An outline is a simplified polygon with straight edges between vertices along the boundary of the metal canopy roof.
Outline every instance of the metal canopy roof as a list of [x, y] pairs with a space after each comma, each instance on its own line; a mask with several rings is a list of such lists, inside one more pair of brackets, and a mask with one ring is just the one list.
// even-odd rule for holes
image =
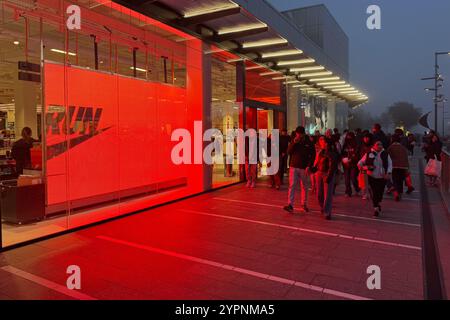
[[[231, 51], [242, 57], [253, 61], [275, 71], [279, 71], [287, 77], [285, 84], [297, 88], [303, 92], [322, 97], [333, 97], [349, 102], [353, 107], [368, 101], [368, 97], [349, 85], [345, 79], [347, 75], [341, 70], [290, 21], [263, 0], [234, 0], [113, 0], [116, 2], [189, 33], [199, 37], [208, 42], [213, 43], [226, 50]], [[258, 12], [258, 16], [250, 12]]]

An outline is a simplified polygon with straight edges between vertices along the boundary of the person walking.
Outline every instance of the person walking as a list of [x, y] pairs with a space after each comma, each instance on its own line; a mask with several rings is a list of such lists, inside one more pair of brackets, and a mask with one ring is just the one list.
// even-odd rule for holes
[[380, 124], [376, 123], [373, 127], [372, 129], [373, 137], [374, 141], [381, 141], [384, 149], [387, 149], [389, 145], [389, 140], [383, 130]]
[[15, 142], [12, 147], [11, 156], [16, 162], [16, 175], [22, 175], [24, 169], [31, 169], [31, 149], [33, 148], [33, 144], [36, 140], [32, 138], [32, 130], [28, 127], [24, 127], [21, 132], [22, 138]]
[[[360, 145], [359, 152], [359, 160], [361, 160], [365, 155], [371, 151], [373, 144], [373, 136], [370, 132], [366, 132], [363, 137], [361, 147]], [[363, 200], [367, 200], [368, 192], [368, 185], [367, 172], [364, 170], [360, 170], [359, 177], [359, 186], [361, 190], [362, 198]]]
[[308, 178], [309, 168], [311, 168], [314, 162], [315, 154], [315, 149], [310, 139], [305, 132], [305, 128], [300, 126], [295, 130], [295, 137], [288, 146], [288, 153], [290, 157], [289, 191], [288, 196], [288, 205], [283, 208], [290, 213], [294, 212], [295, 190], [300, 186], [301, 204], [302, 211], [309, 212], [307, 205], [308, 187]]
[[403, 194], [403, 187], [409, 168], [408, 151], [401, 143], [402, 137], [396, 134], [392, 138], [392, 143], [387, 151], [392, 161], [392, 168], [393, 166], [392, 174], [392, 178], [394, 189], [394, 197], [395, 201], [400, 201]]
[[287, 152], [289, 144], [291, 140], [291, 139], [286, 129], [282, 129], [281, 132], [280, 138], [279, 145], [280, 163], [279, 176], [280, 185], [283, 185], [284, 176], [286, 172], [287, 168], [288, 158], [288, 154]]
[[414, 151], [416, 144], [416, 139], [414, 134], [410, 133], [408, 136], [408, 149], [410, 153], [411, 156], [414, 156]]
[[[431, 160], [435, 160], [439, 162], [441, 161], [442, 146], [442, 142], [440, 140], [438, 136], [435, 132], [431, 132], [430, 134], [429, 141], [424, 148], [426, 153], [425, 158], [427, 161], [427, 165]], [[428, 183], [432, 186], [436, 186], [437, 180], [439, 176], [439, 172], [436, 172], [436, 173], [432, 175], [428, 175]]]
[[257, 178], [258, 164], [258, 135], [254, 129], [248, 129], [250, 133], [248, 137], [245, 137], [245, 169], [247, 181], [247, 188], [255, 188]]
[[317, 188], [317, 196], [322, 216], [327, 220], [331, 220], [332, 208], [332, 204], [334, 193], [334, 182], [337, 170], [339, 158], [333, 147], [333, 143], [334, 142], [322, 136], [319, 140], [320, 151], [317, 153], [313, 168], [314, 168]]
[[342, 150], [342, 162], [343, 166], [346, 191], [345, 190], [346, 197], [351, 197], [353, 193], [352, 190], [352, 184], [356, 194], [359, 195], [360, 191], [361, 191], [358, 184], [358, 177], [359, 171], [358, 166], [359, 156], [358, 147], [355, 134], [352, 132], [348, 132], [346, 135]]
[[368, 180], [374, 211], [374, 216], [377, 217], [381, 214], [381, 203], [383, 199], [384, 191], [387, 181], [391, 179], [392, 169], [392, 161], [388, 153], [384, 149], [382, 141], [376, 141], [373, 146], [370, 152], [363, 157], [358, 164], [359, 168], [366, 171], [368, 176]]

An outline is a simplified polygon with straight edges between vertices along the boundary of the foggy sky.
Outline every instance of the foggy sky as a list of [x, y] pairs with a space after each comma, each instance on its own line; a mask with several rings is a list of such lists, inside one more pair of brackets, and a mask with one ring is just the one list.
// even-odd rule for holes
[[[432, 93], [425, 92], [423, 88], [434, 86], [433, 82], [420, 81], [420, 78], [434, 76], [434, 51], [450, 51], [450, 0], [444, 0], [338, 0], [267, 0], [280, 11], [324, 3], [348, 36], [350, 41], [350, 77], [351, 84], [365, 92], [369, 96], [370, 102], [363, 107], [375, 115], [382, 113], [389, 106], [398, 101], [408, 101], [421, 108], [425, 111], [431, 111], [433, 107]], [[369, 30], [366, 26], [366, 21], [369, 16], [366, 12], [368, 6], [373, 4], [379, 5], [381, 9], [382, 30]], [[440, 62], [441, 72], [446, 80], [444, 87], [441, 91], [450, 101], [450, 56], [440, 56]], [[441, 108], [438, 117], [442, 116]], [[450, 112], [446, 117], [450, 117]]]

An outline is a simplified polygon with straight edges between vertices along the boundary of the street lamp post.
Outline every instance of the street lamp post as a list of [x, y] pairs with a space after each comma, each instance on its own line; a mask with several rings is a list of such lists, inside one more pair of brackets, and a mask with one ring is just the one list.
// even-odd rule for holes
[[435, 98], [434, 103], [435, 103], [434, 107], [435, 111], [435, 132], [438, 132], [438, 100], [439, 92], [438, 94], [439, 86], [439, 81], [441, 81], [440, 75], [439, 72], [438, 57], [441, 55], [450, 55], [449, 51], [445, 52], [435, 52], [435, 75], [434, 79], [435, 83], [435, 91], [434, 89], [435, 94]]
[[445, 136], [445, 117], [446, 113], [449, 113], [445, 111], [445, 104], [448, 100], [444, 98], [442, 101], [442, 109], [443, 107], [442, 116], [442, 138], [446, 137]]
[[420, 79], [423, 80], [434, 80], [434, 88], [427, 88], [424, 90], [429, 91], [434, 91], [434, 110], [435, 120], [434, 127], [436, 133], [438, 130], [438, 110], [439, 94], [439, 90], [442, 86], [442, 84], [438, 83], [443, 81], [443, 79], [439, 73], [439, 69], [438, 58], [441, 55], [450, 55], [450, 51], [446, 51], [448, 52], [435, 52], [435, 72], [434, 77], [424, 78]]

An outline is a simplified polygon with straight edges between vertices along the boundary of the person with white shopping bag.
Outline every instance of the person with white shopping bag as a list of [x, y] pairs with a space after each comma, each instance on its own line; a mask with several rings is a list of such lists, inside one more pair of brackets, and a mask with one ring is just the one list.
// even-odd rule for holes
[[432, 186], [436, 186], [437, 182], [441, 175], [441, 167], [442, 169], [441, 161], [442, 143], [437, 135], [433, 131], [431, 134], [430, 142], [424, 147], [426, 155], [425, 158], [428, 162], [424, 173], [428, 178], [428, 184]]
[[383, 196], [387, 181], [391, 179], [392, 169], [392, 161], [388, 153], [383, 147], [383, 143], [380, 141], [376, 141], [373, 146], [371, 151], [362, 158], [358, 164], [358, 167], [362, 170], [366, 171], [368, 176], [368, 180], [374, 211], [374, 216], [377, 217], [381, 214], [381, 203], [383, 200]]

